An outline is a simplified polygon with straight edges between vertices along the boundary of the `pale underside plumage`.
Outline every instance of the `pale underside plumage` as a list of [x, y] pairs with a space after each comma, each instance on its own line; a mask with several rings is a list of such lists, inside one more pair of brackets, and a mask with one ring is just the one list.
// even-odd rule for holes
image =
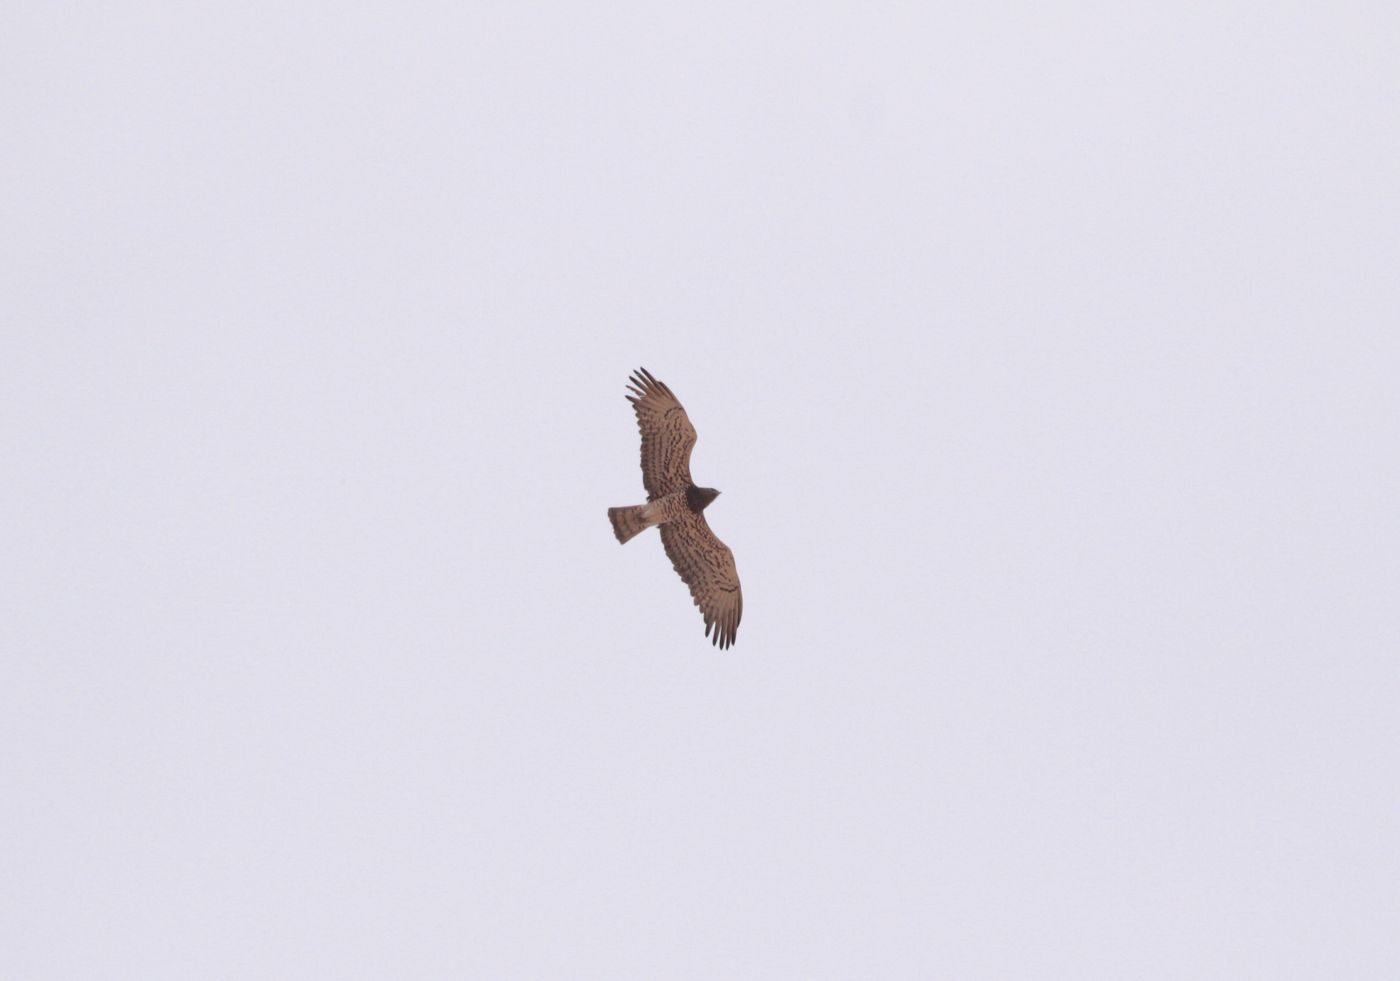
[[[664, 522], [659, 527], [664, 549], [703, 615], [707, 634], [719, 648], [727, 648], [734, 642], [742, 613], [742, 596], [736, 567], [731, 550], [713, 534], [701, 512], [685, 509], [678, 518]], [[641, 436], [641, 465], [648, 502], [686, 490], [693, 485], [689, 467], [690, 455], [697, 437], [684, 409], [669, 388], [642, 369], [629, 378], [629, 388], [634, 394], [626, 396], [635, 409]]]

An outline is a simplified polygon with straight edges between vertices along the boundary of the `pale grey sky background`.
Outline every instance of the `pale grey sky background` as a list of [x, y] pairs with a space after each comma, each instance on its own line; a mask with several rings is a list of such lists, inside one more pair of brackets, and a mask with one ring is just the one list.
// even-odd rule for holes
[[[18, 979], [740, 978], [1181, 979], [1393, 978], [1400, 960], [1400, 461], [1400, 28], [1390, 4], [1106, 4], [40, 4], [10, 8], [0, 43], [0, 445], [4, 466], [0, 561], [0, 977]], [[675, 388], [697, 425], [696, 477], [725, 491], [708, 515], [739, 561], [747, 612], [735, 649], [716, 653], [653, 534], [619, 548], [604, 509], [643, 497], [624, 377], [641, 364]]]

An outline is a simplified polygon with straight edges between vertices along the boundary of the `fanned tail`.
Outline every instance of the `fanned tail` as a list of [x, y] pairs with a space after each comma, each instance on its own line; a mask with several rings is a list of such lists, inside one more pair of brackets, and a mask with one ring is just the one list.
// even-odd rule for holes
[[611, 521], [615, 535], [620, 543], [625, 543], [639, 533], [649, 527], [643, 517], [644, 505], [618, 507], [608, 508], [608, 515]]

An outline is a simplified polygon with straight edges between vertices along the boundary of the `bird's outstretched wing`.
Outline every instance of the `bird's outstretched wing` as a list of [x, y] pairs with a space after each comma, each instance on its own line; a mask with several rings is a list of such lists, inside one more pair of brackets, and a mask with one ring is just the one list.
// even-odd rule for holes
[[683, 518], [662, 524], [659, 529], [665, 550], [676, 571], [689, 587], [695, 603], [703, 614], [707, 637], [713, 632], [713, 643], [723, 650], [733, 644], [742, 615], [742, 596], [736, 567], [731, 550], [713, 534], [701, 513], [690, 512]]
[[686, 489], [691, 483], [689, 467], [690, 454], [697, 437], [684, 409], [669, 388], [658, 381], [643, 368], [629, 378], [629, 388], [637, 394], [627, 396], [635, 410], [641, 435], [641, 463], [644, 485], [650, 501], [673, 492]]

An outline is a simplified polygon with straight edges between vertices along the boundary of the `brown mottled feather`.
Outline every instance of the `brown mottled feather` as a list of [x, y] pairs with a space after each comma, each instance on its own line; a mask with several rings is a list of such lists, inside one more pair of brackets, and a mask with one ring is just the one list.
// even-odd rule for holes
[[641, 463], [644, 485], [650, 501], [676, 491], [683, 490], [692, 483], [689, 468], [690, 455], [696, 441], [696, 433], [681, 405], [669, 388], [658, 381], [643, 368], [629, 377], [629, 388], [636, 394], [626, 396], [635, 409], [641, 437]]
[[713, 632], [713, 643], [724, 650], [734, 643], [742, 614], [742, 594], [732, 551], [715, 536], [701, 513], [687, 512], [683, 518], [660, 525], [659, 529], [665, 550], [676, 571], [689, 587], [695, 603], [703, 614], [707, 637]]

